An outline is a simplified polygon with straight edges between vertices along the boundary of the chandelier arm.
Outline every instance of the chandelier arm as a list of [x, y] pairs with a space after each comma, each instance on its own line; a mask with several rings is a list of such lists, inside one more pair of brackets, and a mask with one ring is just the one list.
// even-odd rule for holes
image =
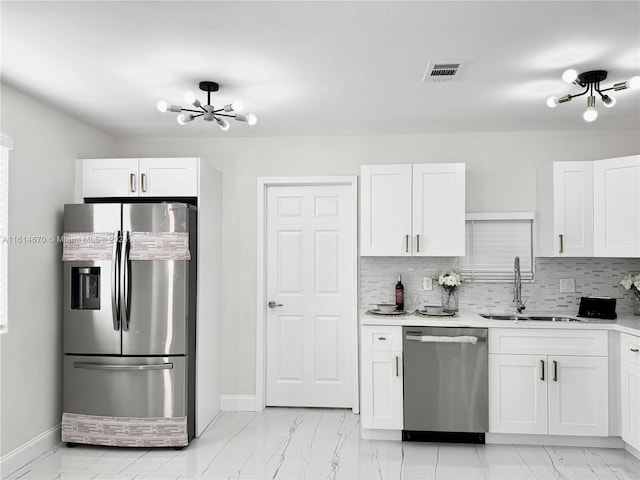
[[589, 91], [589, 86], [587, 86], [585, 90], [581, 93], [577, 94], [571, 94], [568, 96], [572, 99], [577, 97], [582, 96], [588, 93]]
[[601, 90], [597, 89], [595, 90], [602, 95], [602, 93], [616, 89], [612, 86], [613, 87], [610, 87], [606, 89]]
[[186, 111], [190, 112], [199, 113], [201, 112], [201, 110], [197, 110], [181, 107], [181, 111]]
[[216, 113], [222, 110], [219, 110], [214, 112], [216, 116], [220, 116], [225, 117], [234, 118], [237, 116], [235, 115], [219, 113]]

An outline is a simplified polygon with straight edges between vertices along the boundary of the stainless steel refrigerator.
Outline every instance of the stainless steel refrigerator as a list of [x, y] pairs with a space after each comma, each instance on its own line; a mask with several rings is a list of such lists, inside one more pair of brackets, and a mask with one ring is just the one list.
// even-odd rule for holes
[[64, 268], [63, 383], [62, 440], [70, 445], [81, 443], [120, 446], [164, 446], [183, 447], [194, 436], [195, 418], [196, 235], [197, 212], [194, 206], [182, 203], [106, 203], [65, 205], [63, 257]]

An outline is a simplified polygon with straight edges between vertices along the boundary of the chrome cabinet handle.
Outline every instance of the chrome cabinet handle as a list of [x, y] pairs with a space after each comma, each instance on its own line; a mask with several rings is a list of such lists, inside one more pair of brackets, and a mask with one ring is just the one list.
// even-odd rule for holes
[[559, 234], [560, 245], [559, 252], [560, 253], [564, 253], [564, 241], [563, 243], [564, 237], [563, 239], [564, 235], [563, 234]]
[[417, 252], [420, 252], [420, 235], [417, 235]]
[[284, 305], [280, 304], [279, 304], [272, 300], [268, 302], [268, 307], [270, 308], [274, 308], [279, 307]]
[[405, 252], [408, 253], [409, 251], [409, 235], [405, 235]]
[[396, 373], [396, 377], [399, 377], [399, 356], [395, 356], [395, 361]]
[[540, 379], [543, 381], [545, 381], [545, 362], [544, 360], [540, 360], [541, 364], [541, 375]]
[[132, 173], [130, 175], [130, 192], [135, 192], [135, 175], [136, 174]]
[[554, 372], [553, 381], [555, 382], [559, 381], [557, 379], [557, 369], [558, 365], [557, 361], [554, 360], [553, 363], [554, 368]]
[[173, 363], [153, 364], [126, 365], [112, 364], [105, 364], [82, 362], [73, 362], [73, 368], [100, 370], [120, 370], [129, 371], [133, 370], [137, 371], [152, 370], [164, 370], [173, 368]]
[[146, 192], [146, 174], [142, 173], [141, 176], [141, 188], [142, 192]]
[[386, 337], [378, 337], [378, 340], [385, 341], [386, 341]]

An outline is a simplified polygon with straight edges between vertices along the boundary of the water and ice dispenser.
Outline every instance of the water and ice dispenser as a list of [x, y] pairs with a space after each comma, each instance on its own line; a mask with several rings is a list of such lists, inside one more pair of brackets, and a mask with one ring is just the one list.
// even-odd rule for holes
[[71, 267], [71, 309], [87, 310], [96, 310], [100, 309], [100, 267]]

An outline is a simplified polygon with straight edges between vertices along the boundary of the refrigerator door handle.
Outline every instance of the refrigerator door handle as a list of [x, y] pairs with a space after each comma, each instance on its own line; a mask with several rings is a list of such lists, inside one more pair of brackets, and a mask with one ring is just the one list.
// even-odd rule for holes
[[130, 261], [129, 257], [130, 253], [130, 233], [128, 230], [123, 237], [124, 244], [122, 248], [121, 261], [121, 267], [120, 300], [121, 323], [123, 331], [128, 331], [130, 323], [130, 297], [129, 293], [130, 287]]
[[118, 299], [119, 295], [119, 278], [120, 248], [121, 231], [118, 230], [114, 232], [115, 238], [113, 247], [111, 283], [111, 294], [112, 306], [113, 326], [114, 330], [120, 330], [120, 312]]
[[122, 365], [118, 364], [106, 364], [82, 362], [73, 362], [73, 368], [100, 370], [135, 371], [158, 370], [166, 370], [173, 369], [173, 363], [151, 364]]

